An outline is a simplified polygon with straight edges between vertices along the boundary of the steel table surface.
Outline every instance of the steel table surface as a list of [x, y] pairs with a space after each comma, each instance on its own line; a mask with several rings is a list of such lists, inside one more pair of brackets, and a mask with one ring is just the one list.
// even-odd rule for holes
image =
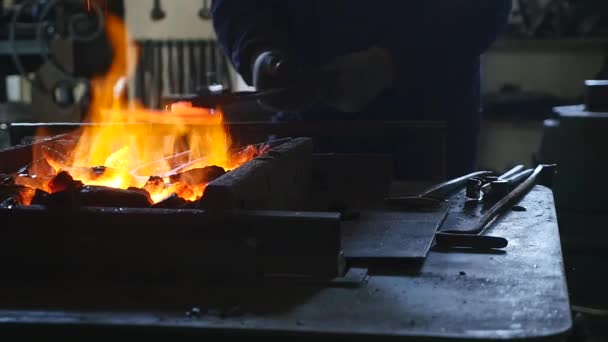
[[[509, 213], [487, 233], [507, 237], [510, 243], [504, 252], [484, 253], [432, 250], [422, 266], [414, 267], [404, 265], [387, 268], [370, 268], [368, 278], [356, 288], [310, 285], [289, 286], [266, 283], [231, 285], [222, 285], [212, 288], [191, 284], [169, 284], [170, 290], [159, 290], [150, 285], [123, 284], [118, 288], [100, 284], [97, 288], [72, 286], [50, 289], [33, 283], [18, 289], [0, 285], [0, 335], [71, 337], [106, 340], [110, 338], [187, 340], [216, 337], [261, 335], [268, 339], [289, 337], [302, 339], [327, 337], [368, 338], [374, 341], [396, 338], [403, 339], [529, 340], [562, 339], [571, 328], [572, 322], [556, 216], [552, 191], [539, 185], [520, 203], [527, 211]], [[205, 309], [212, 302], [230, 303], [234, 309], [228, 313]], [[187, 315], [186, 311], [193, 307], [201, 307], [201, 315]]]

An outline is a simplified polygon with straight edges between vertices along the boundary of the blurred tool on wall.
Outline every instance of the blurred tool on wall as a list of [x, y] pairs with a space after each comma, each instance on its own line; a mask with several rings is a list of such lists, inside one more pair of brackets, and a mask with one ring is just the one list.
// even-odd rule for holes
[[166, 17], [166, 13], [163, 8], [161, 0], [154, 0], [154, 2], [153, 7], [151, 11], [150, 16], [153, 21], [158, 21], [162, 20]]
[[201, 19], [207, 21], [212, 20], [211, 5], [211, 0], [203, 0], [203, 4], [201, 9], [199, 10], [198, 14]]
[[103, 74], [108, 68], [112, 59], [112, 52], [104, 30], [105, 17], [110, 14], [124, 18], [124, 4], [122, 0], [18, 0], [7, 6], [3, 5], [0, 29], [0, 59], [4, 67], [0, 72], [3, 88], [0, 94], [0, 102], [7, 102], [0, 107], [3, 122], [26, 121], [80, 121], [87, 111], [90, 100], [89, 91], [89, 80], [95, 75]]

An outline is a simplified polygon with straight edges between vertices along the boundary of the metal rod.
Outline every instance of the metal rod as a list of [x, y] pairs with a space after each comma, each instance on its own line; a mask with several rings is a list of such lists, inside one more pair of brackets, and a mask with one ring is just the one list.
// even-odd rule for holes
[[507, 179], [516, 174], [524, 169], [524, 165], [518, 165], [516, 166], [499, 177], [499, 179]]
[[492, 171], [479, 171], [451, 180], [438, 184], [416, 195], [401, 197], [391, 197], [386, 199], [387, 204], [400, 205], [420, 209], [429, 209], [437, 206], [450, 194], [460, 189], [465, 186], [467, 181], [472, 178], [490, 175]]
[[478, 177], [490, 175], [493, 172], [489, 171], [479, 171], [451, 180], [434, 186], [421, 193], [419, 196], [424, 197], [443, 197], [463, 187], [466, 183], [468, 179]]

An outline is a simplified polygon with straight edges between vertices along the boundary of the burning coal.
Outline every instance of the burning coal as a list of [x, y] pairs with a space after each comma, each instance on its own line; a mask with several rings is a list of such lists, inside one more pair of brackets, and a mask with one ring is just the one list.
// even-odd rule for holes
[[93, 95], [91, 108], [84, 126], [80, 131], [62, 139], [56, 139], [35, 145], [31, 164], [24, 168], [20, 174], [3, 178], [3, 197], [21, 205], [40, 204], [50, 205], [55, 204], [68, 205], [76, 201], [82, 205], [101, 206], [142, 206], [163, 205], [167, 201], [184, 204], [200, 200], [207, 184], [227, 172], [266, 152], [269, 148], [262, 146], [252, 146], [236, 151], [231, 148], [230, 138], [225, 126], [222, 111], [218, 109], [197, 108], [186, 102], [175, 103], [164, 110], [155, 111], [145, 109], [136, 103], [123, 103], [114, 93], [114, 87], [130, 77], [128, 70], [134, 70], [133, 63], [136, 50], [129, 39], [123, 23], [117, 18], [107, 17], [106, 28], [114, 53], [113, 63], [107, 74], [92, 80]]

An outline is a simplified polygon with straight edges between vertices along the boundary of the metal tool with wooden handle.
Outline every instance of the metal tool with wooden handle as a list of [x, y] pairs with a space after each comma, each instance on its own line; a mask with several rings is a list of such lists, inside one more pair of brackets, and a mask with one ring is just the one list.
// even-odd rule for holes
[[390, 197], [386, 199], [386, 202], [391, 205], [395, 205], [401, 208], [412, 209], [433, 209], [438, 207], [442, 203], [443, 203], [448, 195], [464, 187], [469, 179], [491, 175], [492, 171], [479, 171], [454, 179], [435, 185], [416, 195], [400, 197]]
[[498, 249], [506, 247], [508, 243], [507, 239], [499, 237], [483, 236], [484, 231], [488, 228], [495, 219], [512, 209], [528, 192], [532, 190], [537, 183], [538, 179], [546, 173], [555, 171], [556, 165], [539, 165], [529, 177], [506, 196], [497, 203], [483, 215], [472, 229], [464, 231], [456, 230], [444, 230], [436, 234], [436, 245], [443, 248], [462, 247], [490, 249]]

